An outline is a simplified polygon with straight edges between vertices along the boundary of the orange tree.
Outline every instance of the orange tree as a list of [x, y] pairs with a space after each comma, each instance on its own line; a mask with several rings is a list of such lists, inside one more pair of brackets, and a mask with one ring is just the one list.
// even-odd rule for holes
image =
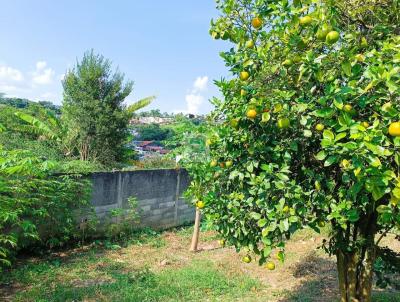
[[216, 124], [210, 146], [211, 161], [207, 173], [202, 172], [206, 191], [204, 211], [215, 223], [217, 229], [231, 245], [254, 254], [268, 269], [274, 269], [271, 253], [275, 250], [279, 259], [283, 261], [285, 254], [285, 242], [295, 231], [307, 227], [317, 231], [327, 224], [331, 230], [329, 238], [323, 243], [324, 251], [337, 256], [341, 301], [370, 301], [373, 269], [382, 269], [384, 255], [396, 255], [378, 246], [384, 236], [391, 232], [397, 232], [400, 224], [399, 204], [400, 194], [399, 166], [400, 162], [400, 38], [399, 33], [400, 5], [398, 0], [349, 0], [345, 1], [295, 0], [219, 0], [216, 4], [222, 15], [213, 21], [210, 32], [213, 37], [231, 41], [236, 46], [221, 54], [233, 75], [233, 79], [216, 82], [224, 96], [223, 100], [212, 100], [216, 110], [211, 114]]

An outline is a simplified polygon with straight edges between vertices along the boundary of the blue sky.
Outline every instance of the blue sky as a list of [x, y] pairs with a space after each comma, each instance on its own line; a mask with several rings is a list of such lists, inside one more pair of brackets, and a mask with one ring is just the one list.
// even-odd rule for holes
[[219, 52], [230, 47], [226, 43], [213, 40], [208, 33], [211, 18], [218, 16], [214, 0], [156, 0], [151, 1], [127, 0], [104, 1], [96, 0], [65, 0], [61, 1], [43, 0], [13, 0], [1, 2], [0, 17], [0, 91], [10, 96], [26, 97], [35, 100], [49, 100], [59, 104], [62, 100], [61, 78], [68, 68], [72, 67], [86, 50], [93, 49], [113, 61], [114, 67], [118, 67], [127, 77], [135, 82], [133, 93], [127, 99], [128, 103], [150, 95], [156, 95], [157, 99], [151, 107], [170, 112], [177, 111], [200, 113], [206, 113], [212, 108], [207, 99], [219, 94], [212, 80], [228, 76], [228, 72], [219, 56]]

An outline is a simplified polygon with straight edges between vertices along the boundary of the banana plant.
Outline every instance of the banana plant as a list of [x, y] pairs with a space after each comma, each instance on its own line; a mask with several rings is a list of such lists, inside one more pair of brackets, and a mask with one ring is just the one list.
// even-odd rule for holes
[[47, 140], [56, 144], [57, 148], [66, 155], [71, 154], [73, 149], [73, 144], [70, 144], [68, 140], [64, 139], [66, 138], [67, 129], [66, 126], [62, 124], [59, 118], [53, 113], [45, 109], [40, 109], [39, 113], [41, 117], [34, 116], [25, 112], [18, 111], [13, 114], [26, 123], [19, 126], [19, 130], [22, 132], [28, 133], [36, 135], [41, 139]]
[[156, 98], [156, 96], [151, 96], [141, 99], [134, 103], [128, 106], [127, 109], [128, 112], [131, 116], [132, 117], [135, 112], [147, 106], [153, 102]]
[[27, 124], [22, 125], [20, 129], [25, 132], [32, 133], [40, 136], [44, 136], [47, 139], [55, 141], [60, 141], [63, 133], [64, 133], [64, 128], [57, 117], [51, 112], [44, 109], [39, 112], [44, 116], [43, 120], [38, 118], [25, 112], [19, 111], [13, 113]]

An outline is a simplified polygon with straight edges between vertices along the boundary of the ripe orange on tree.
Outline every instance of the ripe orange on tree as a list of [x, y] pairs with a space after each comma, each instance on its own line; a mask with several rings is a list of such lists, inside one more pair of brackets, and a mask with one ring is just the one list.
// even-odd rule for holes
[[255, 109], [251, 109], [247, 111], [246, 115], [249, 119], [253, 119], [256, 118], [257, 114], [257, 111]]
[[396, 137], [400, 136], [400, 122], [394, 122], [390, 124], [388, 131], [391, 136], [395, 136]]
[[203, 209], [205, 205], [206, 204], [202, 201], [197, 201], [196, 203], [196, 207], [200, 209]]
[[262, 27], [263, 22], [261, 18], [259, 17], [255, 17], [254, 19], [253, 17], [251, 24], [252, 22], [252, 26], [256, 29], [258, 29]]
[[244, 81], [246, 81], [249, 77], [250, 75], [247, 71], [243, 71], [239, 73], [241, 74], [239, 75], [241, 80]]

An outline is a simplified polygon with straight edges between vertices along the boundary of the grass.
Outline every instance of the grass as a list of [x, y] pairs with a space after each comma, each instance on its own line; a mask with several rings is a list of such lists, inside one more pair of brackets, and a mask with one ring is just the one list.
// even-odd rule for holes
[[[228, 280], [224, 275], [203, 263], [199, 263], [179, 270], [167, 270], [157, 274], [153, 273], [147, 269], [124, 273], [120, 272], [121, 267], [113, 265], [105, 268], [105, 272], [112, 278], [109, 282], [105, 282], [100, 284], [87, 284], [81, 287], [71, 287], [70, 285], [58, 284], [54, 289], [48, 290], [46, 286], [40, 286], [35, 290], [25, 294], [16, 297], [16, 301], [28, 301], [34, 295], [36, 300], [55, 301], [83, 300], [90, 297], [96, 297], [96, 301], [185, 301], [189, 296], [192, 301], [196, 301], [205, 296], [212, 298], [225, 297], [239, 297], [254, 286], [256, 282], [238, 278]], [[88, 276], [80, 276], [85, 279]]]
[[[113, 242], [99, 242], [67, 251], [52, 254], [45, 257], [22, 259], [15, 268], [0, 276], [0, 296], [11, 301], [165, 301], [247, 301], [323, 302], [337, 301], [337, 281], [334, 261], [319, 250], [314, 251], [324, 236], [306, 230], [295, 236], [288, 244], [288, 257], [284, 265], [278, 263], [275, 271], [269, 272], [255, 263], [245, 264], [240, 261], [243, 253], [237, 255], [233, 248], [220, 248], [217, 243], [218, 237], [213, 231], [201, 231], [201, 246], [204, 250], [195, 254], [188, 252], [191, 236], [192, 228], [187, 227], [161, 233], [145, 230], [125, 239], [123, 243]], [[374, 291], [374, 302], [400, 302], [400, 292], [393, 291]]]
[[257, 280], [238, 275], [229, 277], [222, 273], [209, 261], [193, 261], [187, 266], [178, 269], [170, 268], [155, 273], [146, 267], [135, 270], [126, 270], [124, 264], [112, 261], [104, 257], [99, 257], [93, 254], [86, 256], [79, 260], [75, 259], [69, 263], [57, 264], [47, 262], [21, 267], [12, 274], [11, 279], [18, 282], [25, 290], [18, 293], [14, 296], [14, 301], [87, 301], [91, 299], [98, 301], [203, 301], [222, 301], [226, 299], [233, 301], [248, 295], [262, 285]]

